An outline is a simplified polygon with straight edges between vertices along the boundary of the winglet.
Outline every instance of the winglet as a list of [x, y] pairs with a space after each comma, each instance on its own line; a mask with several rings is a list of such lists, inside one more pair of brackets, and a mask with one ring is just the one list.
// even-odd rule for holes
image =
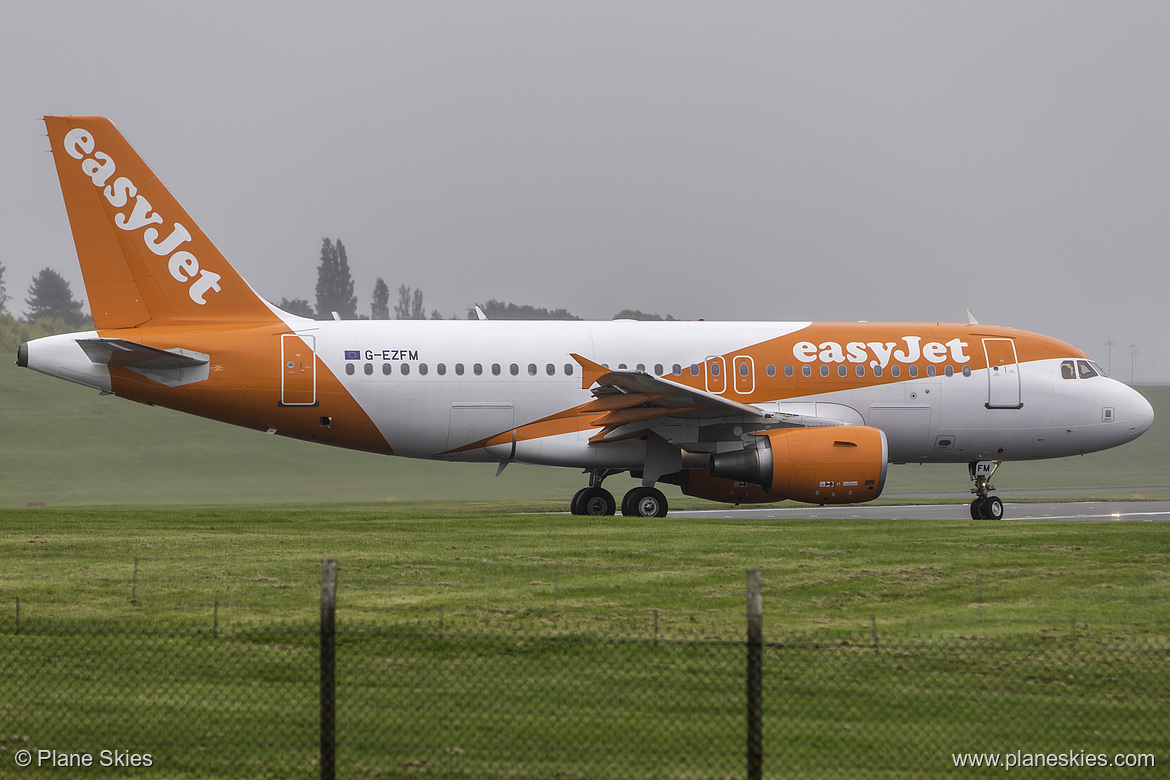
[[610, 373], [610, 369], [587, 359], [575, 353], [570, 353], [571, 357], [582, 367], [582, 389], [588, 389], [594, 384], [607, 374]]
[[972, 313], [970, 309], [967, 309], [966, 311], [968, 319], [968, 323], [971, 325], [977, 325], [979, 324], [975, 317]]

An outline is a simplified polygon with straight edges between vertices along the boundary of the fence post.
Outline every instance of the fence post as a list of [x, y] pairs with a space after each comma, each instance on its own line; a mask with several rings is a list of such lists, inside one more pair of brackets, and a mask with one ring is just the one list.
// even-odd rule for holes
[[323, 780], [335, 780], [335, 618], [337, 574], [338, 560], [326, 558], [323, 562], [321, 593], [320, 658], [320, 775]]
[[762, 776], [762, 657], [763, 635], [762, 590], [762, 573], [760, 569], [747, 570], [748, 593], [747, 598], [747, 619], [748, 625], [747, 656], [747, 780], [760, 780]]

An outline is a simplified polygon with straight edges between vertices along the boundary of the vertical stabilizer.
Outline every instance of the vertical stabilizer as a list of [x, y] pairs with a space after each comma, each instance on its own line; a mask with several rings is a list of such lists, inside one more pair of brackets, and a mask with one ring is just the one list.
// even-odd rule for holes
[[112, 124], [103, 117], [46, 117], [45, 121], [95, 325], [100, 329], [212, 322], [272, 321], [276, 316], [239, 275]]

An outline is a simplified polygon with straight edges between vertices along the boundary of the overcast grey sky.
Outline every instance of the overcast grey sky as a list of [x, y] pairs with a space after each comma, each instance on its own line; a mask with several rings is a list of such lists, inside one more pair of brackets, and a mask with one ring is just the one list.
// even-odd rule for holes
[[0, 8], [0, 142], [9, 179], [0, 196], [9, 308], [20, 312], [33, 274], [48, 265], [62, 272], [80, 296], [82, 281], [40, 116], [51, 113], [108, 115], [252, 286], [271, 299], [313, 296], [321, 237], [341, 237], [348, 251], [361, 311], [368, 313], [374, 279], [423, 288], [427, 307], [449, 316], [492, 297], [606, 319], [627, 306], [687, 319], [964, 320], [967, 307], [983, 322], [1037, 330], [1075, 343], [1105, 363], [1110, 339], [1113, 374], [1130, 380], [1130, 343], [1137, 344], [1137, 381], [1170, 381], [1167, 300], [1170, 252], [1170, 4], [1163, 2], [554, 3], [546, 2], [402, 3], [202, 2], [4, 3]]

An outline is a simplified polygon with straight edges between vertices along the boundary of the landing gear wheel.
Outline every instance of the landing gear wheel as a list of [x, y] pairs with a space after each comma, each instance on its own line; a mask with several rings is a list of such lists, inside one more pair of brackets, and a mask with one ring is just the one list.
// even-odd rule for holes
[[990, 495], [990, 491], [995, 489], [989, 479], [999, 466], [999, 461], [978, 461], [969, 463], [969, 471], [970, 477], [975, 483], [975, 487], [970, 491], [977, 496], [970, 502], [970, 512], [972, 519], [987, 519], [998, 520], [1003, 518], [1004, 512], [1002, 501], [996, 496]]
[[649, 517], [666, 517], [668, 509], [667, 500], [663, 493], [654, 487], [638, 487], [629, 491], [625, 496], [622, 502], [622, 514], [626, 516]]
[[614, 515], [616, 510], [616, 504], [615, 500], [610, 492], [600, 487], [588, 487], [580, 490], [575, 494], [571, 502], [571, 512], [575, 515], [586, 515], [597, 516]]

